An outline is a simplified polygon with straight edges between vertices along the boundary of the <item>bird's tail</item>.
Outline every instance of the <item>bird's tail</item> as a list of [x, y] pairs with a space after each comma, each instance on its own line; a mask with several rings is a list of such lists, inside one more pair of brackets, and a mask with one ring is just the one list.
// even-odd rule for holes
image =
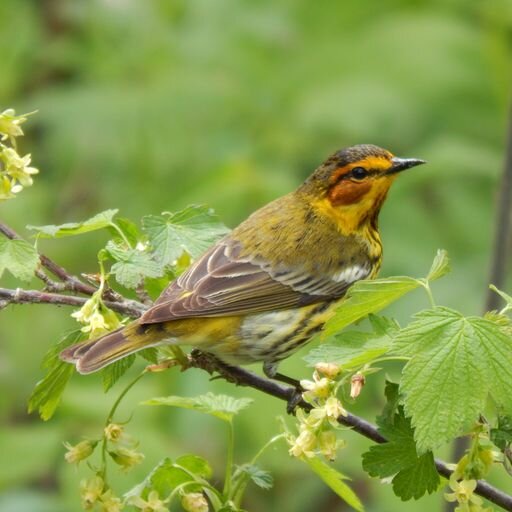
[[60, 353], [60, 358], [67, 362], [75, 364], [78, 372], [82, 374], [92, 373], [120, 359], [138, 351], [153, 346], [158, 345], [169, 338], [169, 334], [164, 329], [165, 324], [149, 325], [142, 325], [135, 321], [127, 326], [111, 332], [100, 338], [85, 341], [72, 345]]

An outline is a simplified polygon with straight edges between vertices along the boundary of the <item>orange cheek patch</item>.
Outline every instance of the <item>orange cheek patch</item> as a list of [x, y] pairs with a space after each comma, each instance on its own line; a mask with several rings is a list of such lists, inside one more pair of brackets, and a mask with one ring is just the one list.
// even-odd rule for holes
[[348, 205], [354, 204], [360, 201], [371, 189], [371, 183], [356, 183], [348, 181], [345, 181], [333, 187], [328, 193], [329, 200], [333, 206]]

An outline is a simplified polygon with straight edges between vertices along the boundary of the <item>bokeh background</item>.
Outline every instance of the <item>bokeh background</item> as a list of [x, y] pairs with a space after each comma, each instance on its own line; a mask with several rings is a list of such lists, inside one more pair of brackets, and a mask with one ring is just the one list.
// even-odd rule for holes
[[[191, 203], [208, 203], [232, 227], [260, 205], [294, 188], [331, 152], [346, 145], [371, 142], [402, 156], [423, 158], [430, 162], [397, 181], [380, 219], [386, 254], [382, 274], [424, 275], [438, 247], [449, 250], [454, 271], [434, 288], [439, 302], [467, 313], [480, 313], [487, 285], [498, 182], [504, 159], [505, 130], [511, 83], [512, 3], [508, 0], [398, 0], [329, 2], [250, 0], [1, 0], [0, 5], [0, 110], [13, 106], [19, 112], [40, 110], [30, 121], [20, 150], [33, 153], [33, 162], [41, 171], [34, 187], [1, 206], [1, 218], [24, 234], [24, 226], [80, 220], [107, 208], [120, 208], [122, 215], [136, 220], [145, 214], [178, 209]], [[42, 306], [17, 306], [0, 312], [0, 512], [71, 512], [79, 510], [78, 482], [88, 471], [64, 464], [62, 441], [97, 435], [120, 385], [104, 396], [97, 376], [74, 378], [55, 417], [46, 423], [26, 413], [27, 396], [42, 373], [39, 367], [42, 356], [63, 330], [73, 326], [69, 310]], [[237, 419], [237, 460], [243, 463], [279, 429], [275, 418], [284, 413], [283, 404], [254, 392], [209, 381], [203, 372], [151, 375], [131, 392], [118, 419], [126, 419], [134, 411], [129, 429], [147, 456], [143, 465], [128, 476], [115, 476], [119, 493], [139, 481], [160, 458], [193, 452], [211, 459], [221, 480], [225, 442], [224, 424], [192, 412], [136, 407], [140, 400], [163, 394], [195, 395], [211, 390], [255, 398], [255, 404]], [[250, 490], [245, 504], [246, 510], [296, 512], [348, 510], [341, 502], [298, 461], [290, 460], [283, 445], [275, 447], [260, 462], [275, 475], [274, 491]], [[440, 496], [401, 504], [390, 488], [362, 474], [360, 454], [369, 446], [365, 440], [347, 432], [348, 445], [336, 465], [354, 479], [353, 485], [371, 512], [441, 510]], [[95, 272], [96, 252], [107, 236], [95, 233], [86, 238], [45, 241], [40, 248], [74, 272]], [[397, 368], [390, 366], [372, 378], [352, 410], [372, 420], [381, 408], [384, 375], [397, 376]], [[428, 303], [420, 291], [388, 310], [402, 322]], [[285, 373], [306, 377], [309, 373], [299, 353], [282, 366]], [[510, 491], [510, 481], [493, 474], [491, 480]], [[1, 286], [17, 285], [4, 275]]]

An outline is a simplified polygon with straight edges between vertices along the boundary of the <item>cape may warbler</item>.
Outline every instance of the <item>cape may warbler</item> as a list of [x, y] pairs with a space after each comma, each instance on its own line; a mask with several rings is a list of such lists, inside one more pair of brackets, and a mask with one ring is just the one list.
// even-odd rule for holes
[[262, 207], [211, 248], [165, 290], [152, 307], [138, 320], [98, 339], [82, 342], [62, 351], [61, 358], [75, 364], [80, 373], [90, 373], [141, 349], [161, 344], [191, 345], [214, 355], [226, 363], [241, 364], [262, 361], [266, 375], [276, 376], [277, 363], [299, 348], [321, 329], [333, 308], [354, 281], [375, 277], [379, 270], [382, 257], [382, 247], [377, 225], [378, 214], [393, 181], [401, 171], [422, 164], [423, 160], [397, 158], [387, 151], [373, 145], [358, 145], [334, 153], [295, 191]]

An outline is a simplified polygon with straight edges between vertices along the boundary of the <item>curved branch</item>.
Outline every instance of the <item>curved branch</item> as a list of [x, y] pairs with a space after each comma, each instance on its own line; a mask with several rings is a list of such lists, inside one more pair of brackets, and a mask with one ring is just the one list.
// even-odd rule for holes
[[[0, 303], [2, 308], [10, 304], [25, 304], [29, 303], [36, 304], [51, 304], [60, 306], [63, 305], [77, 307], [81, 307], [88, 299], [86, 298], [47, 292], [36, 290], [24, 290], [20, 288], [14, 290], [10, 289], [0, 288]], [[104, 300], [106, 306], [115, 311], [135, 318], [141, 316], [146, 309], [146, 307], [136, 301], [124, 299], [122, 302]]]
[[[277, 398], [288, 401], [294, 396], [295, 388], [284, 386], [274, 381], [267, 379], [247, 370], [237, 367], [226, 365], [210, 355], [194, 349], [190, 358], [190, 366], [202, 369], [210, 373], [217, 372], [224, 379], [237, 385], [252, 387]], [[338, 418], [339, 423], [352, 428], [356, 432], [373, 441], [380, 444], [387, 442], [386, 438], [379, 432], [376, 426], [357, 416], [348, 413]], [[483, 480], [478, 480], [475, 493], [508, 511], [512, 511], [512, 497]], [[444, 461], [436, 459], [435, 463], [438, 473], [445, 478], [449, 478], [453, 472]], [[302, 400], [296, 405], [305, 410], [311, 409], [311, 405]]]

